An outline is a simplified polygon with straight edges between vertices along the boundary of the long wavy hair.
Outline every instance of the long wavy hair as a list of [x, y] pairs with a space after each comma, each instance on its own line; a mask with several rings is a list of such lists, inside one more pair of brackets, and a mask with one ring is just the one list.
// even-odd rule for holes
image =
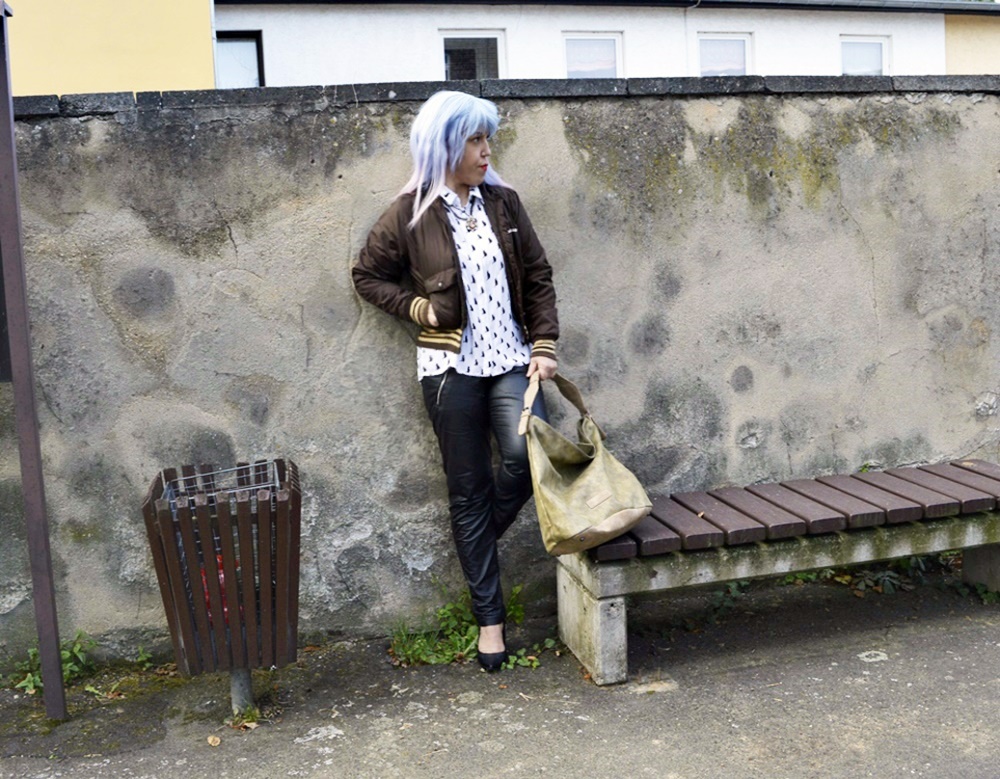
[[[439, 91], [430, 97], [420, 109], [411, 128], [410, 145], [414, 166], [411, 177], [397, 196], [414, 192], [413, 215], [408, 225], [413, 228], [423, 215], [445, 189], [446, 174], [457, 168], [464, 154], [467, 140], [481, 131], [492, 137], [500, 124], [498, 107], [490, 101], [461, 92]], [[490, 163], [484, 183], [507, 186]]]

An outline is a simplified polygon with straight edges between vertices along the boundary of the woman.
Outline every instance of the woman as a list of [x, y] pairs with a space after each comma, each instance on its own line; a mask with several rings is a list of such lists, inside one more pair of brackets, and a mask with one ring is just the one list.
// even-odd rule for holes
[[[479, 627], [478, 660], [486, 671], [497, 671], [506, 659], [505, 612], [496, 545], [532, 492], [525, 442], [516, 432], [529, 377], [550, 378], [556, 373], [555, 345], [559, 330], [551, 267], [516, 193], [506, 185], [489, 164], [489, 140], [500, 124], [496, 105], [465, 93], [437, 92], [422, 107], [413, 123], [410, 142], [414, 165], [412, 177], [372, 229], [352, 271], [357, 294], [388, 313], [419, 324], [417, 370], [427, 410], [439, 442], [447, 482], [453, 535]], [[490, 435], [496, 440], [501, 465], [493, 474]], [[546, 417], [540, 392], [533, 413]]]

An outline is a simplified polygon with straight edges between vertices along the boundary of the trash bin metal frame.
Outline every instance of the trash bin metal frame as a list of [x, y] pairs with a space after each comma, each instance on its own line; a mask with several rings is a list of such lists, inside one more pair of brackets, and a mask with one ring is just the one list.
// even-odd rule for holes
[[207, 465], [165, 469], [154, 479], [143, 505], [143, 515], [178, 670], [186, 675], [239, 668], [275, 667], [294, 662], [297, 652], [299, 557], [301, 537], [301, 492], [297, 467], [289, 459], [241, 463], [234, 469], [220, 470]]

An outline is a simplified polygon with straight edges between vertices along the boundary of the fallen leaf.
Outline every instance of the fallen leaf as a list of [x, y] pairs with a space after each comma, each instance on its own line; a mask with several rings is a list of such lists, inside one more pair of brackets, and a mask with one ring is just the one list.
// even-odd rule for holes
[[212, 735], [207, 738], [207, 742], [210, 746], [215, 747], [219, 746], [221, 744], [221, 740], [218, 736]]

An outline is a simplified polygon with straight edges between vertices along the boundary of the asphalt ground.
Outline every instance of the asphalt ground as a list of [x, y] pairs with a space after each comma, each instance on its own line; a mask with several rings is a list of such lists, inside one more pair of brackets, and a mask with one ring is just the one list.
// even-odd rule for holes
[[[58, 726], [45, 721], [41, 702], [7, 689], [0, 691], [0, 778], [104, 777], [655, 777], [659, 779], [855, 777], [949, 777], [979, 779], [1000, 778], [1000, 607], [933, 582], [910, 591], [857, 597], [848, 587], [824, 582], [799, 586], [755, 585], [735, 601], [718, 590], [634, 603], [630, 609], [630, 679], [625, 685], [595, 687], [571, 653], [543, 653], [538, 668], [486, 674], [475, 664], [397, 668], [389, 664], [385, 639], [336, 642], [301, 652], [297, 665], [254, 677], [265, 718], [254, 730], [238, 730], [224, 724], [229, 706], [228, 676], [220, 674], [184, 679], [149, 674], [107, 695], [108, 681], [91, 682], [98, 692], [70, 691], [74, 717]], [[555, 617], [541, 615], [514, 632], [510, 642], [531, 644], [553, 634]]]

